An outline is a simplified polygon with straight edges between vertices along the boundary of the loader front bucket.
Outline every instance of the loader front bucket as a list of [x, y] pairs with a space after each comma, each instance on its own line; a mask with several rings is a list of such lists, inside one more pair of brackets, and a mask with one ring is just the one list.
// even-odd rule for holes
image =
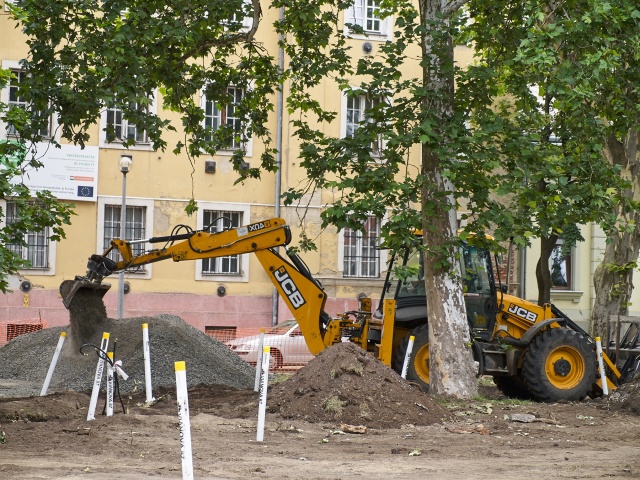
[[109, 289], [111, 288], [111, 284], [99, 283], [90, 280], [86, 277], [76, 276], [75, 280], [66, 280], [61, 283], [59, 290], [63, 303], [68, 310], [74, 297], [79, 290], [83, 290], [86, 292], [95, 292], [96, 297], [101, 300]]

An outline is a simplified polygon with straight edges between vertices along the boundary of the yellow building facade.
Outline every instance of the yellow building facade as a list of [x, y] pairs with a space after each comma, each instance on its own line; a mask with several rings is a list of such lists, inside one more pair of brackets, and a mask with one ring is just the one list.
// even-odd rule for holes
[[[1, 296], [0, 322], [42, 321], [49, 326], [68, 324], [68, 313], [62, 304], [58, 289], [61, 282], [85, 274], [88, 256], [105, 251], [110, 231], [118, 232], [123, 180], [120, 165], [121, 156], [132, 157], [131, 171], [126, 175], [126, 229], [135, 231], [135, 239], [169, 235], [180, 224], [199, 230], [221, 216], [236, 224], [244, 225], [277, 216], [283, 217], [292, 228], [294, 246], [300, 230], [301, 211], [276, 204], [278, 191], [285, 191], [305, 179], [305, 173], [298, 165], [298, 145], [285, 110], [281, 122], [274, 111], [270, 120], [273, 138], [278, 127], [282, 129], [281, 170], [277, 173], [263, 173], [261, 179], [235, 184], [237, 177], [231, 166], [231, 151], [223, 151], [212, 157], [198, 159], [193, 165], [185, 155], [154, 151], [141, 135], [138, 145], [127, 149], [117, 142], [107, 142], [103, 128], [117, 114], [106, 108], [101, 120], [90, 129], [91, 140], [85, 150], [88, 172], [77, 176], [89, 189], [83, 197], [80, 184], [66, 188], [73, 196], [76, 215], [65, 229], [66, 239], [34, 247], [46, 250], [45, 259], [10, 280], [12, 292]], [[246, 255], [226, 262], [159, 262], [125, 275], [124, 317], [170, 313], [178, 315], [201, 330], [229, 327], [267, 326], [292, 317], [283, 302], [274, 300], [272, 285], [255, 257]], [[332, 202], [331, 192], [323, 191], [312, 195], [304, 222], [308, 236], [317, 238], [318, 251], [301, 254], [311, 273], [323, 284], [328, 296], [326, 311], [331, 315], [356, 308], [358, 294], [377, 297], [382, 287], [387, 252], [367, 248], [366, 241], [355, 235], [349, 241], [358, 258], [365, 253], [369, 258], [361, 261], [345, 248], [345, 233], [332, 228], [321, 232], [319, 216], [322, 206]], [[28, 55], [25, 38], [3, 5], [0, 9], [0, 29], [5, 40], [0, 46], [1, 65], [20, 74], [20, 60]], [[315, 96], [324, 106], [341, 112], [338, 120], [327, 127], [326, 133], [337, 136], [346, 132], [346, 102], [335, 83], [327, 82], [314, 91]], [[352, 39], [354, 49], [364, 55], [375, 55], [377, 45], [391, 37], [391, 18], [379, 23], [370, 36]], [[277, 35], [268, 28], [278, 17], [279, 11], [264, 11], [257, 38], [274, 57], [278, 58]], [[175, 145], [182, 137], [179, 119], [163, 109], [161, 96], [157, 95], [153, 106], [160, 115], [171, 120], [179, 131], [166, 133], [167, 145]], [[75, 146], [67, 145], [60, 139], [63, 148], [44, 164], [50, 171], [57, 160], [62, 165], [81, 154]], [[118, 277], [114, 275], [104, 280], [113, 286], [104, 298], [109, 317], [116, 317]], [[247, 148], [246, 159], [250, 166], [257, 166], [263, 147], [255, 138]], [[199, 208], [196, 215], [187, 216], [184, 209], [193, 194]], [[10, 86], [1, 92], [4, 103], [13, 102]], [[0, 138], [12, 140], [10, 129], [0, 125]], [[38, 155], [43, 150], [51, 154], [46, 145], [38, 145]], [[52, 190], [62, 187], [50, 179]], [[122, 124], [123, 131], [136, 127]]]
[[[38, 265], [10, 279], [12, 292], [0, 296], [0, 323], [23, 322], [42, 322], [48, 326], [66, 325], [70, 319], [57, 290], [61, 282], [85, 273], [87, 260], [91, 254], [103, 252], [113, 232], [118, 232], [123, 183], [120, 161], [123, 154], [132, 157], [131, 171], [126, 176], [127, 230], [135, 231], [135, 239], [170, 235], [179, 224], [199, 230], [222, 217], [234, 225], [245, 225], [277, 216], [283, 217], [292, 228], [294, 246], [299, 233], [301, 212], [279, 204], [278, 192], [296, 186], [305, 179], [305, 171], [298, 166], [298, 146], [285, 108], [280, 121], [275, 111], [270, 119], [273, 135], [281, 128], [281, 170], [277, 173], [263, 173], [261, 179], [235, 184], [237, 177], [231, 166], [231, 151], [223, 151], [212, 157], [202, 157], [193, 165], [185, 155], [154, 151], [134, 125], [119, 125], [123, 130], [140, 136], [138, 145], [127, 150], [118, 142], [108, 142], [103, 130], [108, 122], [117, 122], [117, 112], [105, 110], [101, 119], [90, 129], [91, 139], [85, 152], [79, 152], [75, 146], [66, 145], [45, 168], [73, 163], [79, 183], [61, 180], [70, 196], [77, 215], [65, 229], [66, 239], [37, 246], [43, 250]], [[124, 317], [169, 313], [177, 315], [203, 331], [227, 327], [263, 327], [292, 317], [285, 304], [273, 296], [273, 287], [256, 258], [249, 254], [239, 258], [206, 262], [159, 262], [125, 274]], [[331, 228], [321, 231], [319, 217], [322, 207], [333, 202], [331, 191], [320, 191], [311, 196], [304, 221], [307, 234], [316, 240], [318, 251], [302, 253], [302, 258], [328, 294], [326, 310], [330, 315], [356, 308], [358, 295], [379, 297], [385, 272], [386, 252], [367, 250], [367, 239]], [[590, 278], [603, 242], [595, 231], [586, 244], [578, 246], [569, 268], [571, 284], [551, 295], [559, 308], [578, 321], [587, 321], [593, 298]], [[2, 4], [0, 8], [0, 59], [2, 66], [20, 72], [19, 61], [28, 55], [25, 38]], [[326, 107], [339, 112], [338, 118], [324, 130], [328, 135], [345, 136], [347, 102], [334, 82], [327, 81], [314, 91], [314, 97]], [[536, 299], [535, 273], [536, 248], [519, 256], [518, 272], [513, 279], [519, 286], [518, 294], [528, 299]], [[352, 36], [353, 51], [365, 55], [376, 55], [376, 46], [390, 38], [392, 22], [389, 18], [379, 23], [368, 37]], [[274, 57], [278, 57], [277, 35], [268, 28], [278, 17], [279, 11], [266, 10], [256, 37]], [[160, 115], [171, 120], [178, 131], [165, 134], [168, 145], [175, 145], [182, 137], [179, 119], [163, 109], [162, 98], [158, 93], [153, 106]], [[109, 317], [116, 317], [118, 277], [114, 275], [105, 280], [113, 285], [104, 298]], [[258, 165], [263, 146], [255, 138], [247, 149], [247, 161], [251, 167]], [[467, 66], [472, 60], [472, 51], [465, 47], [456, 47], [456, 62]], [[193, 194], [199, 208], [197, 214], [188, 217], [184, 209]], [[0, 125], [0, 139], [12, 139], [12, 134], [6, 125]], [[11, 103], [12, 94], [10, 86], [2, 90], [2, 102]], [[47, 180], [53, 188], [61, 187], [55, 180], [60, 173], [53, 171]], [[406, 75], [418, 76], [408, 65]], [[87, 162], [73, 161], [84, 154]], [[51, 133], [55, 136], [55, 118]]]

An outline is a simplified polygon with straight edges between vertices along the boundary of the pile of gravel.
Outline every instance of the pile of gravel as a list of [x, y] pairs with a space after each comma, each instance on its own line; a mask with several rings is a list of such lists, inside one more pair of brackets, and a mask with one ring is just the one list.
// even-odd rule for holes
[[[171, 315], [159, 315], [151, 317], [141, 317], [118, 320], [108, 318], [100, 321], [98, 330], [82, 340], [99, 347], [103, 332], [110, 332], [109, 352], [116, 343], [115, 358], [122, 361], [122, 368], [130, 377], [126, 380], [119, 379], [120, 393], [145, 392], [145, 387], [142, 324], [147, 322], [149, 331], [152, 385], [154, 389], [161, 386], [171, 387], [175, 385], [174, 362], [185, 361], [188, 385], [224, 385], [242, 389], [254, 388], [255, 370], [220, 342], [188, 324], [178, 317]], [[0, 349], [0, 379], [32, 382], [38, 386], [38, 394], [44, 381], [61, 333], [70, 329], [64, 327], [55, 327], [17, 337]], [[94, 348], [84, 348], [86, 356], [81, 354], [72, 332], [65, 341], [48, 392], [65, 391], [88, 391], [92, 389], [98, 358]]]

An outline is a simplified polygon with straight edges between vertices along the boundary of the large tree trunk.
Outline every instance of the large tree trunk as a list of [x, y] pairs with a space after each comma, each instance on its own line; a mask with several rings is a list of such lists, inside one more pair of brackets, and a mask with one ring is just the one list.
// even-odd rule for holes
[[552, 286], [552, 280], [549, 265], [549, 259], [557, 242], [558, 236], [553, 234], [549, 236], [543, 236], [540, 238], [541, 252], [536, 267], [536, 276], [538, 288], [538, 304], [542, 306], [543, 305], [550, 302], [550, 293]]
[[[471, 350], [468, 346], [471, 341], [462, 287], [460, 281], [460, 269], [451, 242], [456, 234], [455, 202], [451, 194], [452, 186], [442, 175], [442, 149], [437, 150], [426, 144], [422, 147], [422, 167], [423, 181], [421, 190], [423, 238], [428, 250], [425, 254], [425, 271], [429, 324], [430, 386], [432, 393], [470, 399], [477, 394], [476, 372]], [[442, 7], [441, 0], [419, 0], [421, 20], [425, 28], [422, 41], [423, 86], [436, 95], [425, 101], [424, 111], [437, 111], [442, 121], [439, 125], [446, 125], [453, 113], [453, 45], [450, 38], [443, 33], [447, 30], [447, 14]], [[454, 265], [451, 270], [443, 268], [443, 264]]]
[[[597, 268], [593, 278], [596, 296], [592, 312], [590, 334], [594, 336], [606, 337], [609, 315], [627, 315], [633, 287], [632, 280], [640, 249], [640, 214], [637, 210], [630, 213], [619, 211], [619, 216], [629, 222], [634, 222], [635, 227], [631, 231], [618, 233], [609, 237], [602, 262]], [[622, 168], [621, 175], [630, 182], [631, 186], [624, 193], [625, 197], [636, 202], [640, 202], [640, 160], [637, 147], [640, 130], [634, 130], [621, 141], [613, 137], [608, 138], [605, 144], [605, 154], [611, 163], [618, 165]]]

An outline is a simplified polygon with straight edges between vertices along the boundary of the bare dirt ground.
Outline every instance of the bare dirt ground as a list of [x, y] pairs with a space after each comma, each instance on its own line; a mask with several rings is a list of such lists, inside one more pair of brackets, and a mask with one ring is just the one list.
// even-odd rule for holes
[[[258, 393], [225, 386], [202, 386], [190, 388], [189, 399], [195, 479], [352, 479], [415, 479], [420, 478], [453, 479], [550, 478], [559, 479], [640, 478], [640, 388], [631, 383], [612, 398], [562, 404], [541, 404], [506, 400], [486, 378], [481, 385], [481, 397], [472, 402], [436, 402], [428, 395], [379, 374], [377, 365], [351, 350], [339, 351], [328, 349], [337, 355], [335, 359], [325, 356], [322, 365], [315, 359], [296, 375], [269, 387], [264, 441], [256, 442]], [[177, 409], [173, 389], [155, 390], [156, 403], [145, 407], [143, 394], [121, 397], [128, 413], [124, 414], [118, 401], [114, 417], [96, 416], [96, 421], [86, 422], [89, 393], [57, 393], [44, 397], [0, 398], [0, 479], [104, 478], [135, 479], [150, 477], [182, 479]], [[349, 426], [367, 425], [365, 433], [347, 433]], [[338, 408], [327, 412], [330, 397], [338, 398]], [[97, 406], [100, 413], [104, 403], [102, 396]]]

